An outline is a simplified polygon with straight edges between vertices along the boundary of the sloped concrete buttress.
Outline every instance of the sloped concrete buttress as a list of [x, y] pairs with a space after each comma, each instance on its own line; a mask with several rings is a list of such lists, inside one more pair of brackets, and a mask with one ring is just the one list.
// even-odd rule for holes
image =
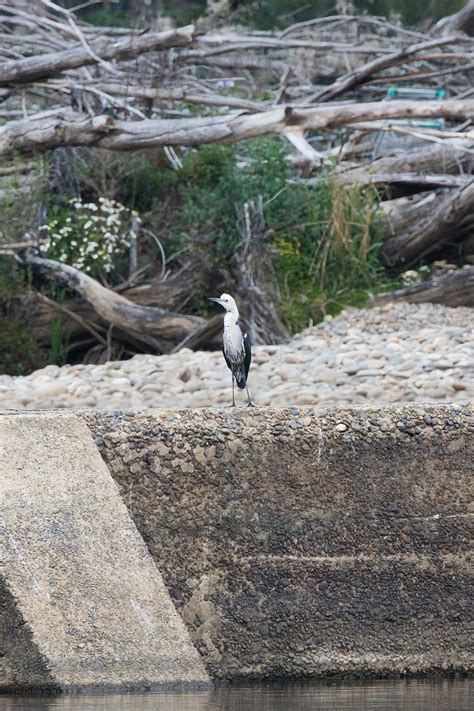
[[0, 415], [0, 688], [36, 688], [145, 687], [166, 684], [209, 685], [209, 677], [182, 621], [176, 611], [158, 570], [132, 521], [86, 425], [75, 415]]

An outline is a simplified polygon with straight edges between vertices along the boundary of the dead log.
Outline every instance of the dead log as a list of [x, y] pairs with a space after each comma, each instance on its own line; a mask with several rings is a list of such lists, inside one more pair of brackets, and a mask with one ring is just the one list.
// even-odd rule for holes
[[466, 266], [461, 269], [451, 271], [441, 276], [405, 288], [394, 292], [380, 295], [374, 299], [373, 305], [381, 305], [388, 302], [401, 300], [416, 303], [430, 302], [453, 307], [474, 307], [474, 266]]
[[124, 151], [150, 147], [178, 145], [195, 146], [214, 142], [233, 143], [250, 138], [272, 134], [280, 134], [290, 131], [323, 131], [358, 122], [405, 118], [427, 118], [440, 117], [463, 120], [474, 118], [474, 98], [461, 100], [450, 100], [442, 102], [403, 101], [375, 102], [363, 104], [337, 104], [312, 108], [284, 106], [253, 114], [230, 114], [197, 118], [130, 121], [122, 121], [106, 115], [92, 116], [66, 109], [40, 113], [25, 119], [9, 122], [0, 127], [0, 157], [12, 156], [16, 153], [41, 152], [59, 147], [72, 146], [95, 146], [111, 150]]
[[464, 32], [470, 36], [474, 36], [474, 0], [469, 0], [466, 6], [458, 12], [441, 20], [434, 26], [433, 31], [435, 33], [439, 33], [444, 35], [456, 32]]
[[358, 182], [365, 185], [369, 184], [379, 186], [386, 186], [392, 184], [396, 184], [414, 187], [422, 190], [426, 188], [451, 187], [460, 187], [467, 186], [472, 180], [471, 176], [458, 175], [454, 176], [448, 175], [429, 175], [417, 173], [373, 173], [368, 171], [364, 174], [362, 170], [359, 174], [359, 180], [355, 181], [350, 177], [345, 174], [339, 176], [343, 182], [351, 184]]
[[[110, 331], [110, 324], [101, 319], [88, 302], [81, 299], [69, 300], [60, 304], [46, 297], [41, 293], [35, 290], [29, 290], [17, 295], [9, 305], [8, 313], [21, 319], [30, 325], [32, 335], [40, 348], [50, 349], [51, 343], [51, 331], [52, 323], [58, 319], [61, 323], [61, 332], [67, 346], [67, 351], [89, 349], [97, 347], [102, 349], [107, 348]], [[169, 352], [174, 346], [174, 342], [162, 341], [144, 334], [138, 335], [114, 326], [112, 333], [113, 341], [125, 347], [130, 353], [154, 353]]]
[[59, 282], [72, 289], [89, 303], [100, 318], [110, 324], [155, 348], [158, 352], [168, 352], [173, 344], [180, 341], [203, 325], [205, 320], [201, 318], [167, 311], [156, 307], [148, 307], [135, 304], [124, 297], [108, 289], [89, 276], [70, 266], [40, 257], [31, 250], [27, 250], [19, 255], [20, 263], [34, 272]]
[[474, 227], [474, 178], [467, 185], [460, 188], [442, 189], [409, 198], [402, 198], [381, 204], [385, 212], [384, 225], [384, 242], [382, 250], [382, 257], [388, 266], [400, 269], [412, 265], [449, 242], [453, 243], [458, 242]]
[[[42, 294], [35, 290], [28, 290], [17, 294], [15, 298], [9, 305], [8, 313], [31, 324], [31, 332], [37, 344], [43, 348], [49, 348], [51, 343], [51, 324], [56, 319], [60, 319], [62, 326], [62, 331], [69, 342], [73, 343], [89, 337], [94, 332], [93, 339], [95, 343], [106, 344], [106, 333], [108, 325], [97, 315], [88, 302], [79, 299], [75, 300], [67, 300], [59, 305], [51, 299], [44, 299]], [[75, 316], [68, 315], [68, 311]]]
[[253, 343], [279, 343], [289, 338], [289, 333], [279, 317], [277, 309], [279, 301], [272, 261], [270, 235], [265, 223], [262, 198], [260, 195], [257, 201], [247, 201], [244, 205], [237, 223], [237, 227], [241, 240], [236, 253], [235, 279], [237, 284], [236, 289], [242, 301], [242, 314], [248, 323]]
[[[43, 304], [50, 308], [51, 310], [56, 311], [67, 317], [68, 321], [72, 321], [79, 326], [81, 332], [89, 332], [95, 340], [104, 345], [107, 345], [107, 341], [102, 335], [96, 327], [74, 311], [48, 297], [40, 292], [35, 292], [35, 297]], [[51, 320], [48, 321], [48, 327], [51, 324]]]
[[440, 143], [431, 143], [426, 146], [399, 154], [383, 156], [367, 164], [348, 168], [342, 162], [336, 169], [339, 178], [347, 182], [356, 182], [361, 183], [370, 182], [370, 176], [374, 174], [391, 174], [440, 175], [463, 175], [471, 173], [474, 166], [474, 160], [472, 151], [474, 147], [474, 143], [466, 141], [465, 149], [447, 139]]
[[174, 353], [184, 348], [195, 350], [204, 346], [208, 346], [210, 342], [214, 340], [217, 335], [220, 334], [223, 328], [223, 315], [218, 315], [208, 320], [206, 323], [184, 339], [170, 352]]
[[138, 56], [145, 52], [162, 50], [175, 46], [184, 46], [192, 44], [194, 37], [194, 26], [190, 25], [177, 29], [159, 33], [134, 34], [130, 37], [114, 40], [109, 37], [91, 41], [87, 47], [79, 43], [74, 47], [61, 51], [37, 55], [21, 59], [8, 61], [3, 64], [0, 79], [0, 86], [7, 86], [13, 84], [21, 84], [47, 78], [68, 70], [97, 63], [101, 60], [108, 60], [130, 58]]
[[310, 97], [308, 101], [328, 101], [339, 95], [360, 85], [366, 82], [373, 77], [373, 75], [385, 69], [405, 63], [407, 60], [414, 59], [420, 60], [419, 54], [424, 51], [447, 44], [459, 42], [461, 38], [453, 37], [446, 37], [448, 38], [430, 40], [415, 44], [388, 55], [383, 55], [372, 60], [341, 77], [331, 84]]
[[164, 281], [152, 280], [148, 282], [116, 289], [120, 293], [126, 298], [136, 304], [147, 306], [158, 306], [167, 311], [176, 311], [180, 312], [189, 300], [191, 295], [201, 286], [205, 278], [201, 264], [197, 260], [186, 265]]
[[[62, 317], [62, 329], [72, 346], [92, 333], [96, 341], [104, 345], [109, 324], [100, 318], [87, 300], [69, 298], [59, 304], [35, 290], [29, 289], [18, 293], [9, 305], [9, 313], [16, 318], [28, 321], [31, 325], [35, 340], [41, 347], [49, 348], [51, 340], [51, 323], [58, 315]], [[190, 296], [201, 283], [202, 275], [197, 264], [188, 264], [164, 281], [158, 282], [153, 281], [146, 283], [127, 287], [116, 290], [129, 301], [145, 306], [158, 306], [168, 312], [176, 311], [180, 312], [189, 300]], [[114, 328], [114, 339], [119, 339], [132, 347], [136, 346], [138, 351], [142, 351], [144, 345], [149, 351], [150, 345]], [[212, 333], [207, 343], [203, 337], [194, 338], [196, 331], [190, 334], [189, 348], [209, 345], [213, 338]], [[9, 246], [13, 249], [24, 249], [31, 246], [36, 246], [36, 242], [31, 241]]]
[[[132, 86], [128, 84], [114, 83], [106, 83], [100, 82], [94, 87], [110, 95], [131, 98], [147, 99], [153, 101], [175, 101], [208, 106], [222, 106], [256, 112], [263, 110], [265, 106], [263, 103], [229, 95], [224, 95], [208, 92], [200, 92], [185, 87], [181, 88], [172, 88]], [[86, 85], [80, 88], [88, 89]]]

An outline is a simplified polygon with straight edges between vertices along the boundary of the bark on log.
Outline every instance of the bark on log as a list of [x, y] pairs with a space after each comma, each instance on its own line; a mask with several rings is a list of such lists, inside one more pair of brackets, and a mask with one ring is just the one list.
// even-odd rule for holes
[[451, 187], [463, 187], [468, 185], [473, 179], [469, 176], [460, 175], [456, 176], [444, 175], [431, 175], [412, 173], [374, 173], [367, 171], [365, 172], [361, 171], [358, 175], [358, 180], [356, 181], [344, 174], [339, 177], [343, 182], [351, 184], [358, 182], [365, 185], [369, 184], [380, 186], [386, 186], [392, 184], [400, 184], [406, 186], [410, 186], [421, 189], [426, 188]]
[[262, 103], [228, 95], [223, 95], [207, 92], [200, 92], [186, 88], [161, 88], [134, 86], [130, 86], [126, 84], [104, 82], [100, 82], [94, 87], [113, 96], [120, 96], [128, 98], [132, 98], [147, 99], [153, 101], [181, 101], [187, 103], [204, 105], [209, 106], [219, 106], [243, 109], [247, 111], [258, 112], [264, 110], [265, 105]]
[[375, 74], [390, 67], [399, 65], [414, 57], [419, 60], [421, 58], [416, 56], [424, 51], [447, 44], [459, 42], [459, 38], [453, 37], [447, 38], [431, 40], [412, 45], [391, 54], [378, 57], [372, 60], [339, 78], [330, 85], [314, 95], [309, 99], [312, 101], [328, 101], [345, 92], [368, 81]]
[[237, 266], [235, 270], [237, 289], [242, 301], [242, 313], [248, 323], [253, 343], [266, 343], [275, 344], [289, 339], [289, 333], [279, 317], [277, 307], [279, 300], [275, 283], [276, 281], [272, 263], [271, 247], [263, 211], [263, 201], [260, 195], [258, 200], [245, 202], [237, 223], [237, 228], [241, 239], [237, 252]]
[[66, 146], [95, 146], [113, 150], [123, 151], [150, 147], [178, 145], [196, 146], [213, 142], [232, 143], [251, 138], [275, 133], [280, 134], [292, 129], [322, 131], [358, 122], [405, 118], [442, 118], [464, 120], [474, 118], [474, 99], [438, 102], [397, 101], [360, 104], [339, 104], [310, 108], [284, 106], [254, 114], [231, 114], [198, 118], [130, 121], [117, 120], [110, 116], [90, 116], [70, 110], [50, 111], [35, 115], [27, 119], [9, 122], [0, 127], [0, 156], [7, 157], [16, 153], [39, 152]]
[[195, 350], [201, 347], [209, 345], [210, 342], [214, 340], [216, 336], [222, 332], [223, 326], [223, 316], [219, 315], [212, 318], [194, 332], [181, 341], [171, 352], [174, 353], [184, 348]]
[[474, 0], [469, 0], [466, 6], [458, 12], [453, 15], [444, 18], [437, 23], [434, 27], [434, 32], [444, 34], [444, 35], [462, 31], [471, 36], [474, 36]]
[[[82, 299], [67, 299], [59, 305], [36, 291], [27, 290], [19, 292], [9, 305], [9, 315], [30, 322], [35, 341], [42, 347], [49, 348], [51, 341], [51, 321], [62, 311], [64, 315], [62, 329], [67, 336], [72, 347], [77, 341], [88, 337], [92, 329], [99, 337], [95, 339], [100, 343], [105, 342], [107, 329], [109, 324], [102, 320], [89, 303]], [[150, 283], [127, 287], [117, 291], [129, 301], [145, 306], [153, 306], [158, 305], [167, 312], [180, 311], [189, 299], [190, 295], [201, 284], [203, 277], [199, 264], [193, 263], [187, 265], [165, 281], [156, 283], [152, 279]], [[132, 337], [114, 328], [114, 340], [121, 340], [129, 346], [136, 345], [140, 352], [145, 344], [149, 351], [149, 343], [142, 342], [136, 337]], [[185, 343], [186, 347], [192, 348], [218, 344], [212, 332], [207, 342], [203, 334], [195, 338], [195, 331], [189, 337], [190, 341]], [[13, 249], [24, 249], [36, 245], [35, 241], [9, 245]], [[174, 349], [174, 341], [169, 346]]]
[[48, 278], [56, 280], [73, 289], [90, 304], [100, 318], [121, 330], [132, 334], [139, 339], [163, 352], [169, 351], [172, 347], [171, 343], [176, 343], [195, 331], [205, 323], [205, 319], [165, 311], [159, 308], [142, 306], [133, 303], [124, 297], [106, 288], [90, 277], [70, 266], [51, 260], [43, 259], [29, 249], [19, 256], [23, 265]]
[[[59, 308], [57, 304], [49, 303], [53, 300], [43, 298], [37, 291], [28, 289], [15, 295], [8, 305], [8, 314], [31, 325], [31, 334], [40, 348], [49, 348], [51, 344], [51, 325], [54, 319], [58, 317]], [[98, 316], [87, 302], [79, 299], [74, 301], [67, 300], [59, 306], [64, 307], [62, 322], [64, 332], [70, 342], [90, 336], [91, 329], [101, 337], [94, 339], [98, 342], [105, 342], [107, 325]], [[65, 315], [66, 311], [74, 312], [76, 318], [70, 318]], [[87, 327], [83, 326], [85, 321]]]
[[393, 174], [398, 173], [426, 175], [433, 174], [457, 174], [464, 175], [472, 172], [474, 165], [474, 158], [472, 152], [474, 146], [472, 142], [466, 141], [465, 151], [457, 145], [453, 145], [448, 138], [441, 143], [431, 143], [427, 146], [398, 155], [381, 156], [367, 165], [348, 168], [341, 164], [337, 168], [336, 172], [341, 179], [348, 182], [357, 182], [364, 183], [373, 174]]
[[427, 255], [435, 251], [448, 242], [459, 242], [474, 225], [474, 179], [467, 186], [459, 188], [443, 189], [414, 198], [403, 198], [385, 203], [383, 207], [386, 211], [384, 244], [382, 250], [382, 257], [389, 267], [404, 268], [414, 264]]
[[374, 300], [373, 305], [380, 305], [393, 301], [402, 300], [414, 303], [428, 302], [441, 304], [452, 307], [474, 307], [474, 266], [466, 266], [461, 269], [451, 271], [443, 275], [389, 294], [382, 294]]
[[189, 299], [191, 294], [205, 282], [205, 274], [199, 261], [195, 260], [181, 269], [164, 281], [160, 281], [128, 286], [124, 289], [115, 289], [123, 296], [134, 303], [146, 306], [158, 306], [167, 311], [180, 311]]
[[159, 33], [148, 33], [141, 35], [135, 35], [114, 41], [109, 38], [105, 38], [89, 42], [90, 52], [81, 43], [70, 49], [5, 62], [2, 67], [2, 72], [0, 76], [0, 86], [5, 86], [29, 82], [50, 77], [67, 70], [98, 63], [97, 57], [104, 60], [131, 58], [146, 52], [163, 50], [175, 46], [184, 46], [192, 44], [194, 37], [194, 26], [190, 25], [178, 29]]

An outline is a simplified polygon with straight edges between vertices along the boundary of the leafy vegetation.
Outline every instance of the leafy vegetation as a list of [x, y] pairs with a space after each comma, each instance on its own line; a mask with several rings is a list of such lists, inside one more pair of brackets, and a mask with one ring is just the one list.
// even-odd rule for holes
[[[300, 22], [309, 20], [313, 18], [334, 14], [335, 0], [320, 0], [316, 3], [303, 4], [298, 0], [269, 0], [271, 1], [240, 0], [238, 6], [248, 10], [244, 17], [258, 29], [267, 30], [285, 26], [292, 22]], [[464, 0], [411, 0], [352, 0], [355, 11], [359, 13], [365, 12], [372, 15], [389, 17], [393, 15], [400, 15], [404, 23], [408, 25], [415, 25], [428, 16], [436, 18], [455, 12], [463, 6]]]
[[[237, 11], [239, 19], [258, 29], [267, 30], [285, 26], [292, 22], [300, 22], [334, 13], [335, 0], [320, 0], [316, 3], [302, 4], [300, 0], [233, 0], [229, 4], [230, 10]], [[392, 0], [352, 0], [356, 12], [364, 12], [378, 16], [400, 15], [404, 23], [413, 26], [429, 16], [437, 19], [442, 16], [456, 12], [463, 7], [466, 0]], [[178, 26], [193, 22], [206, 13], [208, 6], [212, 4], [203, 0], [151, 0], [147, 5], [148, 18], [151, 12], [159, 16], [171, 17]], [[143, 7], [126, 0], [122, 0], [118, 3], [94, 6], [86, 10], [84, 17], [90, 22], [100, 25], [125, 25], [132, 26]]]
[[51, 206], [49, 220], [41, 229], [42, 235], [41, 250], [43, 255], [72, 266], [93, 276], [111, 272], [119, 256], [131, 245], [131, 220], [135, 217], [136, 227], [140, 225], [140, 219], [135, 211], [130, 211], [117, 201], [102, 197], [98, 197], [97, 201], [86, 203], [76, 197]]
[[55, 318], [51, 324], [51, 362], [60, 366], [64, 365], [67, 361], [67, 348], [69, 340], [67, 333], [64, 328], [64, 325], [61, 318]]
[[36, 342], [27, 321], [8, 316], [2, 316], [1, 320], [0, 341], [0, 372], [12, 375], [21, 375], [47, 364], [42, 359]]
[[[281, 314], [290, 330], [294, 332], [306, 326], [310, 320], [318, 321], [326, 314], [335, 314], [346, 305], [362, 305], [370, 293], [389, 288], [394, 284], [379, 261], [380, 239], [377, 218], [377, 194], [372, 188], [344, 187], [329, 173], [315, 185], [291, 180], [292, 172], [287, 162], [284, 144], [276, 137], [265, 137], [237, 146], [207, 146], [187, 152], [182, 158], [182, 168], [176, 170], [152, 155], [141, 156], [133, 162], [114, 156], [109, 163], [102, 159], [100, 184], [114, 193], [109, 196], [140, 212], [144, 225], [158, 235], [167, 255], [191, 253], [202, 257], [209, 271], [231, 273], [235, 263], [235, 252], [239, 239], [236, 227], [237, 211], [247, 200], [262, 196], [266, 223], [271, 236], [274, 266], [281, 297]], [[202, 295], [196, 294], [193, 303], [188, 304], [189, 311], [202, 312], [205, 307]]]
[[[46, 209], [43, 254], [77, 267], [110, 283], [116, 283], [126, 278], [132, 216], [141, 228], [138, 267], [157, 269], [162, 260], [156, 243], [147, 236], [151, 233], [157, 237], [167, 257], [169, 268], [174, 269], [191, 257], [196, 264], [204, 265], [201, 281], [186, 304], [187, 311], [206, 315], [208, 307], [205, 296], [218, 290], [231, 289], [239, 238], [236, 224], [238, 212], [246, 201], [262, 196], [265, 219], [271, 246], [275, 277], [280, 295], [280, 313], [290, 332], [295, 332], [329, 314], [335, 314], [347, 305], [362, 305], [370, 294], [396, 285], [379, 260], [380, 242], [377, 214], [377, 195], [374, 189], [342, 186], [329, 171], [315, 185], [296, 178], [286, 159], [286, 146], [278, 137], [265, 137], [237, 146], [207, 146], [185, 152], [181, 157], [182, 167], [177, 169], [167, 162], [159, 151], [129, 156], [91, 153], [72, 166], [82, 196], [50, 194]], [[22, 373], [43, 363], [44, 353], [37, 350], [25, 321], [3, 323], [0, 361], [3, 372]], [[51, 341], [48, 354], [49, 362], [66, 363], [69, 344], [65, 324], [59, 320], [51, 324]], [[21, 287], [11, 265], [0, 274], [0, 300], [5, 304], [13, 293]], [[50, 296], [57, 300], [58, 295], [51, 291]]]

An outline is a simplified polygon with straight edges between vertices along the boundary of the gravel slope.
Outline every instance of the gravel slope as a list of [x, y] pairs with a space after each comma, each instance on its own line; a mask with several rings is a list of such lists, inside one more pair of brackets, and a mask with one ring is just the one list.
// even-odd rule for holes
[[[297, 335], [285, 346], [255, 346], [249, 382], [252, 398], [260, 406], [323, 405], [474, 400], [474, 309], [463, 308], [453, 309], [437, 305], [396, 303], [365, 310], [351, 309]], [[129, 361], [111, 362], [98, 366], [49, 366], [26, 377], [0, 376], [0, 409], [88, 408], [113, 409], [166, 407], [174, 408], [228, 405], [231, 400], [231, 381], [221, 353], [192, 352], [186, 349], [176, 354], [167, 356], [138, 355]], [[239, 400], [244, 404], [246, 394], [238, 391]]]

